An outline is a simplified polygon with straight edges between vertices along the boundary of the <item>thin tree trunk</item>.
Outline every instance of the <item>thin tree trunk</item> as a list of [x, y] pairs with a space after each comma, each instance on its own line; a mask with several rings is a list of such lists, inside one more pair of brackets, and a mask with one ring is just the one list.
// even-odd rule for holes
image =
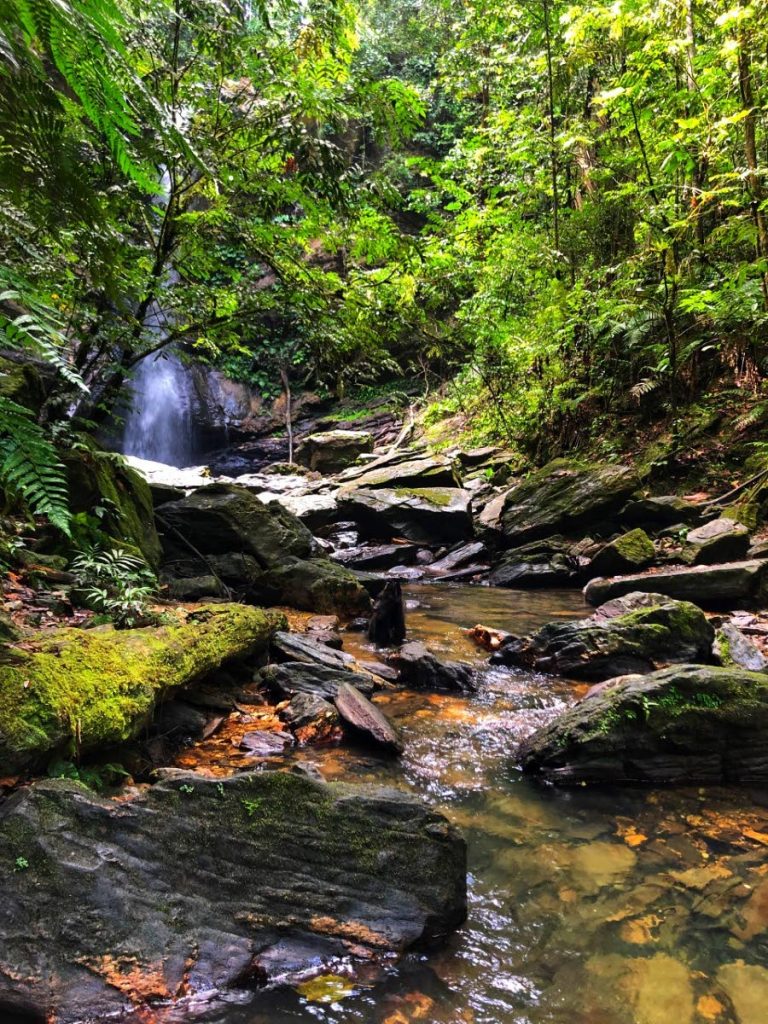
[[551, 30], [550, 21], [550, 0], [544, 0], [543, 8], [547, 65], [549, 121], [551, 177], [553, 200], [553, 223], [555, 248], [559, 253], [560, 247], [560, 218], [558, 180], [558, 164], [556, 140], [553, 63]]
[[292, 395], [289, 378], [285, 367], [280, 367], [280, 376], [286, 400], [285, 413], [285, 418], [288, 441], [288, 461], [292, 464], [294, 460], [293, 456], [294, 452], [294, 441], [292, 421]]
[[[759, 258], [768, 258], [768, 223], [765, 212], [761, 207], [765, 194], [760, 175], [757, 151], [756, 129], [757, 119], [748, 34], [743, 27], [739, 33], [738, 66], [741, 96], [746, 115], [743, 120], [744, 132], [744, 145], [747, 168], [747, 181], [752, 200], [752, 209], [758, 236], [757, 254]], [[764, 304], [768, 310], [768, 274], [764, 273], [762, 277]]]

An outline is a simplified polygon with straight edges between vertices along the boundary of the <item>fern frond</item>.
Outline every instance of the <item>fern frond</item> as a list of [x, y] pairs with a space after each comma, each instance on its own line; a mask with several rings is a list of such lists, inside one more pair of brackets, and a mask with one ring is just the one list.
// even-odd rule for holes
[[65, 471], [51, 442], [30, 411], [7, 398], [0, 396], [0, 486], [18, 496], [34, 514], [45, 516], [54, 525], [69, 537], [71, 517]]

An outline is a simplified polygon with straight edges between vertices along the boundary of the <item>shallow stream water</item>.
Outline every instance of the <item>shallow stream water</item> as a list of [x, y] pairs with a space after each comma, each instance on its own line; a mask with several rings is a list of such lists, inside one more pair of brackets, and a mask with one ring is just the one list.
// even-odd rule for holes
[[[428, 955], [411, 955], [370, 981], [336, 979], [311, 990], [264, 993], [248, 1004], [216, 1009], [205, 1019], [214, 1024], [409, 1024], [415, 1022], [494, 1024], [766, 1024], [768, 1020], [768, 811], [768, 793], [718, 790], [655, 791], [584, 788], [557, 790], [524, 779], [514, 765], [514, 750], [521, 739], [585, 690], [576, 684], [523, 672], [493, 670], [461, 630], [477, 623], [521, 633], [559, 616], [573, 618], [585, 611], [580, 595], [571, 591], [520, 592], [439, 584], [407, 587], [409, 636], [426, 640], [437, 655], [476, 662], [482, 673], [481, 689], [471, 697], [405, 693], [381, 695], [377, 700], [402, 728], [407, 750], [397, 765], [349, 749], [300, 751], [300, 759], [315, 761], [328, 779], [381, 782], [417, 791], [463, 829], [469, 845], [470, 903], [468, 922], [444, 950]], [[364, 661], [373, 657], [360, 637], [349, 633], [344, 647]], [[221, 755], [220, 772], [243, 768], [244, 764]]]

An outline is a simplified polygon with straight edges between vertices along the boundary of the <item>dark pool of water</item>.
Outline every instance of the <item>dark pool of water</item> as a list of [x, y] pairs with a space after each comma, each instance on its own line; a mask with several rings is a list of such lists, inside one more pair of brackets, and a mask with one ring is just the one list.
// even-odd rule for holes
[[[324, 1001], [293, 991], [264, 993], [251, 1003], [213, 1010], [207, 1019], [216, 1024], [407, 1024], [418, 1021], [452, 1024], [760, 1024], [768, 1022], [768, 819], [761, 794], [718, 790], [654, 791], [583, 788], [561, 791], [531, 783], [515, 768], [514, 749], [521, 739], [584, 691], [564, 680], [483, 667], [480, 691], [471, 697], [400, 693], [378, 699], [403, 730], [407, 752], [396, 767], [355, 751], [302, 751], [301, 758], [315, 760], [328, 778], [384, 782], [414, 790], [442, 809], [464, 831], [470, 848], [470, 911], [467, 923], [444, 950], [428, 956], [412, 955], [375, 979], [329, 982]], [[460, 631], [477, 623], [521, 633], [554, 618], [587, 614], [575, 592], [521, 592], [441, 585], [407, 588], [409, 635], [426, 640], [437, 654], [483, 663], [485, 657]], [[370, 660], [372, 653], [359, 637], [350, 636], [346, 648]]]

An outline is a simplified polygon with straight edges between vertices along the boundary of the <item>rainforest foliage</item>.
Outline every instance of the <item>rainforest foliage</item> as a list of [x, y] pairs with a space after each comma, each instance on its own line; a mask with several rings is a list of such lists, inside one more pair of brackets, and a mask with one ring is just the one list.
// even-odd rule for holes
[[750, 395], [753, 420], [764, 414], [768, 348], [768, 4], [763, 0], [590, 0], [576, 4], [552, 0], [109, 0], [0, 0], [0, 348], [39, 358], [58, 382], [42, 408], [30, 414], [0, 385], [0, 478], [61, 523], [61, 492], [50, 442], [61, 441], [73, 421], [108, 417], [139, 359], [170, 344], [272, 394], [284, 378], [340, 394], [355, 383], [414, 375], [441, 398], [434, 414], [463, 410], [474, 423], [475, 436], [501, 439], [544, 456], [609, 436], [616, 415], [670, 416], [717, 384]]

